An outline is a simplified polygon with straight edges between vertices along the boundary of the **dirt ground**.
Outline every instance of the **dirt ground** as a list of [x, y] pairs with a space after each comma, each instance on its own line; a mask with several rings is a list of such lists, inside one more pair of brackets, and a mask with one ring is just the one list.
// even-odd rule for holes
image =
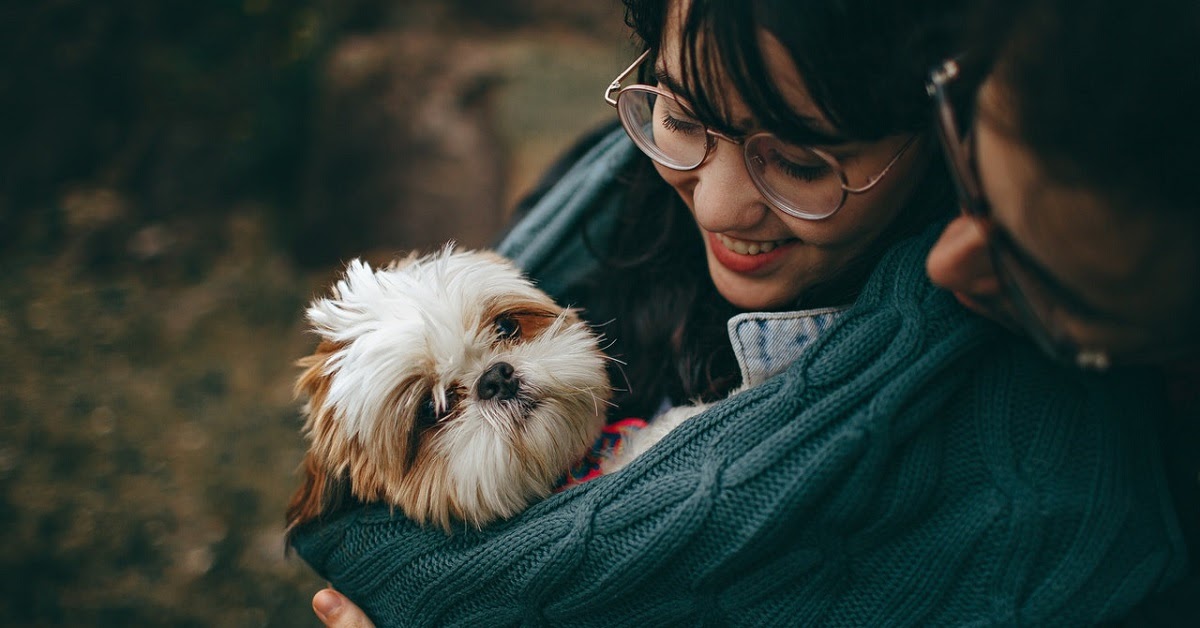
[[[287, 152], [262, 151], [244, 168], [237, 155], [199, 161], [209, 143], [224, 141], [203, 126], [162, 124], [145, 130], [146, 113], [127, 116], [135, 133], [105, 135], [127, 152], [82, 151], [73, 165], [0, 196], [0, 397], [0, 626], [317, 626], [308, 602], [322, 582], [300, 561], [284, 554], [282, 518], [303, 450], [293, 362], [316, 344], [302, 324], [304, 304], [324, 288], [342, 261], [361, 254], [382, 256], [455, 238], [472, 245], [486, 243], [505, 221], [505, 211], [569, 139], [612, 114], [600, 99], [607, 82], [633, 57], [618, 3], [584, 3], [574, 10], [536, 2], [462, 23], [444, 16], [368, 15], [374, 27], [343, 35], [325, 32], [325, 47], [309, 64], [311, 89], [294, 106], [304, 108], [303, 124], [276, 131], [302, 153], [264, 195], [258, 178]], [[30, 129], [59, 129], [57, 107], [29, 108]], [[289, 116], [260, 110], [257, 118], [232, 123], [257, 128]], [[275, 6], [261, 0], [245, 2], [246, 15]], [[474, 7], [466, 1], [445, 3], [449, 12]], [[79, 98], [103, 98], [103, 93], [84, 90]]]

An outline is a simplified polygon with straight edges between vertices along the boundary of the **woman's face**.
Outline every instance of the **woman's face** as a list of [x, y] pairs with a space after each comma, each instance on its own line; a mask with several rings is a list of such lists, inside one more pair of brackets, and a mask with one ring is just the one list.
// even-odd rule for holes
[[[1115, 357], [1151, 355], [1195, 335], [1188, 310], [1196, 301], [1197, 283], [1193, 276], [1200, 263], [1192, 232], [1138, 207], [1116, 207], [1091, 190], [1062, 185], [1045, 178], [1036, 155], [1003, 129], [1011, 126], [998, 85], [990, 79], [982, 86], [973, 133], [975, 156], [982, 191], [989, 204], [994, 228], [1019, 251], [1019, 263], [1013, 256], [1001, 257], [1007, 275], [1027, 277], [1022, 298], [1037, 306], [1057, 333], [1081, 348], [1109, 351]], [[975, 221], [964, 217], [951, 223], [931, 252], [926, 266], [934, 282], [955, 292], [967, 306], [1000, 319], [1016, 319], [1011, 296], [996, 273], [983, 231]]]
[[[832, 279], [881, 234], [896, 217], [925, 166], [920, 144], [909, 148], [882, 181], [869, 192], [849, 195], [843, 207], [830, 218], [814, 221], [792, 217], [773, 208], [754, 185], [743, 159], [743, 146], [719, 140], [706, 161], [697, 169], [683, 172], [657, 166], [662, 178], [676, 190], [692, 213], [704, 242], [709, 271], [719, 293], [734, 306], [747, 310], [773, 310], [793, 308], [807, 287]], [[835, 130], [814, 103], [786, 49], [775, 37], [764, 32], [759, 39], [774, 82], [796, 113], [814, 120], [815, 124], [833, 136]], [[850, 186], [859, 187], [881, 171], [903, 146], [908, 136], [893, 136], [877, 142], [857, 142], [820, 147], [835, 156], [845, 171]], [[681, 75], [679, 39], [670, 19], [655, 71], [678, 82]], [[761, 130], [731, 86], [724, 96], [739, 133], [752, 133]]]

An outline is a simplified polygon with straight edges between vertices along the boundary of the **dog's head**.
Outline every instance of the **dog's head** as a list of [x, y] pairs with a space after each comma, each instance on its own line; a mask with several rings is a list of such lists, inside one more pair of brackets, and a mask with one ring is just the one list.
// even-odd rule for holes
[[296, 392], [307, 396], [305, 429], [311, 443], [304, 467], [305, 481], [288, 508], [289, 529], [323, 515], [350, 494], [362, 501], [384, 501], [402, 509], [409, 518], [450, 528], [454, 520], [477, 526], [520, 512], [532, 499], [550, 494], [556, 479], [591, 446], [601, 427], [610, 393], [604, 358], [596, 338], [573, 310], [560, 308], [507, 261], [492, 253], [454, 251], [448, 248], [438, 254], [408, 258], [376, 271], [360, 261], [351, 262], [329, 298], [316, 299], [307, 310], [308, 320], [322, 339], [313, 355], [303, 358]]

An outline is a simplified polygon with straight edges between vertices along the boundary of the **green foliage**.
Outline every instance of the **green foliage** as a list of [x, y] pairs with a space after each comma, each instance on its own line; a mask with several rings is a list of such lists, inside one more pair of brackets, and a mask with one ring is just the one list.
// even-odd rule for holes
[[55, 198], [65, 185], [83, 182], [114, 187], [134, 194], [152, 214], [210, 207], [213, 200], [250, 196], [285, 201], [298, 175], [313, 96], [314, 68], [333, 31], [352, 22], [353, 15], [344, 8], [335, 14], [316, 0], [267, 0], [179, 2], [57, 0], [49, 2], [12, 3], [0, 12], [0, 56], [6, 59], [0, 80], [0, 102], [8, 103], [0, 127], [7, 148], [0, 157], [6, 213], [21, 214]]

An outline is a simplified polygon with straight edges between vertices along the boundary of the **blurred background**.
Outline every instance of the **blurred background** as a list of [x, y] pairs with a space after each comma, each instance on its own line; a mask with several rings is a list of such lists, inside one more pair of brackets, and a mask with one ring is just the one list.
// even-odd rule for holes
[[360, 254], [377, 259], [454, 239], [472, 247], [491, 243], [514, 204], [562, 149], [614, 113], [600, 99], [605, 86], [634, 56], [618, 0], [214, 0], [191, 3], [136, 0], [48, 0], [0, 5], [0, 426], [0, 626], [316, 626], [309, 598], [323, 584], [297, 557], [284, 555], [282, 519], [304, 448], [298, 402], [292, 398], [293, 362], [316, 345], [301, 321], [305, 303], [324, 290], [342, 262]]

